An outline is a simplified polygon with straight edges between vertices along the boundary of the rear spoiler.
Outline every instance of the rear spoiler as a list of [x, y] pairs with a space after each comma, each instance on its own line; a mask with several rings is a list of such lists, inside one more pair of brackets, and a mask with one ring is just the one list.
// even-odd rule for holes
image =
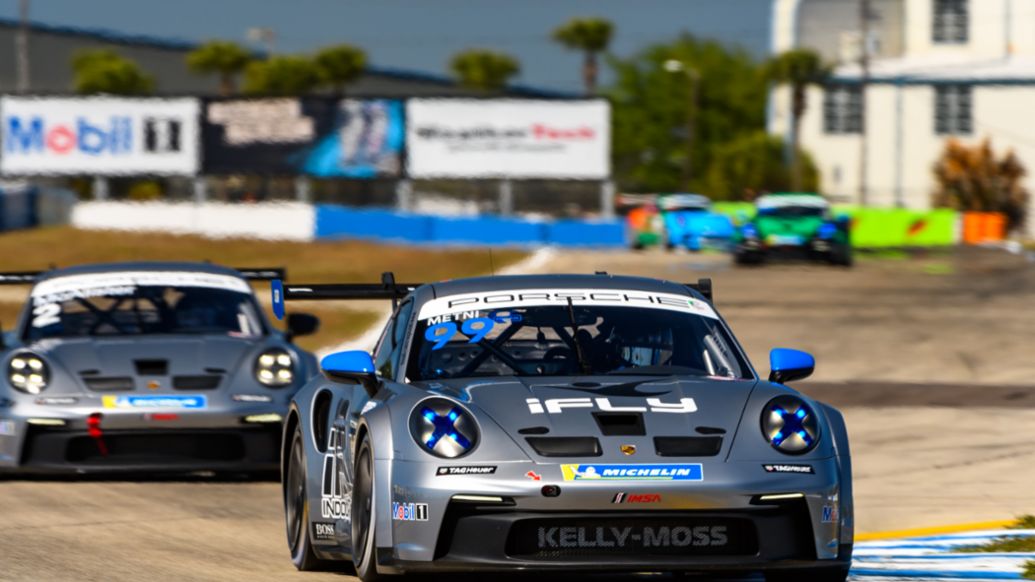
[[711, 278], [700, 278], [697, 283], [688, 283], [686, 286], [698, 292], [706, 298], [709, 302], [713, 302], [713, 284]]
[[[266, 281], [281, 280], [285, 279], [287, 275], [286, 268], [282, 267], [251, 267], [247, 268], [234, 268], [245, 280]], [[0, 272], [0, 285], [23, 285], [32, 284], [36, 282], [38, 278], [49, 271], [21, 271], [19, 272]]]
[[285, 285], [281, 280], [274, 280], [271, 285], [273, 311], [278, 319], [283, 319], [285, 312], [285, 302], [291, 300], [390, 300], [394, 309], [397, 305], [398, 301], [423, 283], [396, 283], [394, 273], [386, 272], [382, 274], [380, 284], [359, 283], [355, 284], [299, 284]]

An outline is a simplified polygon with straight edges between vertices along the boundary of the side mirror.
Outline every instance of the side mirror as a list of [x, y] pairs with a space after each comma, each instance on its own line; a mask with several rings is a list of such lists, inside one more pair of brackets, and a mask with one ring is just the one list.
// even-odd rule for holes
[[320, 368], [327, 377], [334, 381], [353, 382], [362, 384], [370, 395], [376, 392], [379, 382], [373, 361], [369, 353], [365, 351], [345, 351], [329, 354], [320, 361]]
[[782, 348], [776, 348], [770, 351], [770, 363], [771, 371], [769, 377], [769, 382], [785, 383], [809, 377], [813, 373], [815, 366], [815, 360], [812, 355], [804, 351]]
[[318, 317], [305, 313], [289, 313], [286, 319], [286, 328], [290, 338], [314, 334], [319, 328], [320, 321]]

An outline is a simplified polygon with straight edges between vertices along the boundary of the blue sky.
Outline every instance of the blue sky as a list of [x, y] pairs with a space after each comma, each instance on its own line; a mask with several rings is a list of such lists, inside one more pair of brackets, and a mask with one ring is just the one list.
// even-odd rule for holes
[[[491, 48], [511, 53], [520, 59], [523, 69], [517, 82], [564, 90], [579, 89], [579, 58], [549, 40], [549, 30], [573, 16], [603, 16], [615, 22], [618, 30], [611, 50], [624, 57], [651, 43], [663, 41], [685, 31], [741, 46], [761, 56], [768, 46], [770, 0], [172, 0], [31, 0], [31, 19], [49, 24], [106, 29], [122, 32], [194, 40], [225, 38], [244, 42], [248, 27], [271, 27], [277, 33], [277, 52], [304, 52], [328, 44], [345, 41], [365, 48], [374, 65], [445, 74], [449, 55], [468, 47]], [[17, 18], [17, 0], [0, 1], [0, 17]]]

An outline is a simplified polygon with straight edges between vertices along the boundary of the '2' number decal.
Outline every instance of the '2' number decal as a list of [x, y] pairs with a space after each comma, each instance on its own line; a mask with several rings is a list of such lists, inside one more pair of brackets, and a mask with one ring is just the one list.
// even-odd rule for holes
[[59, 316], [61, 312], [61, 306], [57, 303], [40, 304], [34, 307], [32, 325], [38, 328], [56, 324], [60, 322]]
[[[480, 317], [465, 320], [458, 330], [468, 337], [468, 343], [477, 343], [484, 339], [492, 329], [495, 323], [491, 318]], [[456, 322], [442, 322], [428, 328], [425, 333], [425, 340], [434, 342], [433, 351], [443, 348], [452, 338], [457, 333], [458, 329]]]

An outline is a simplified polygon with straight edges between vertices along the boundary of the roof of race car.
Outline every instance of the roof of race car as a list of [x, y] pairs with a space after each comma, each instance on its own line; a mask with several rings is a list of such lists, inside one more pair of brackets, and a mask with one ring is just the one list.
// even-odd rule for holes
[[501, 290], [540, 289], [556, 288], [561, 289], [616, 289], [688, 295], [703, 298], [700, 294], [692, 290], [684, 284], [651, 278], [602, 274], [591, 275], [573, 274], [551, 274], [547, 275], [501, 275], [468, 278], [428, 284], [415, 290], [415, 296], [418, 302], [451, 295]]
[[174, 262], [152, 261], [137, 261], [135, 262], [123, 262], [101, 263], [82, 265], [53, 269], [40, 274], [36, 282], [50, 279], [74, 275], [83, 275], [133, 271], [143, 272], [158, 271], [168, 272], [170, 271], [227, 275], [237, 277], [241, 276], [239, 272], [231, 268], [203, 262]]

